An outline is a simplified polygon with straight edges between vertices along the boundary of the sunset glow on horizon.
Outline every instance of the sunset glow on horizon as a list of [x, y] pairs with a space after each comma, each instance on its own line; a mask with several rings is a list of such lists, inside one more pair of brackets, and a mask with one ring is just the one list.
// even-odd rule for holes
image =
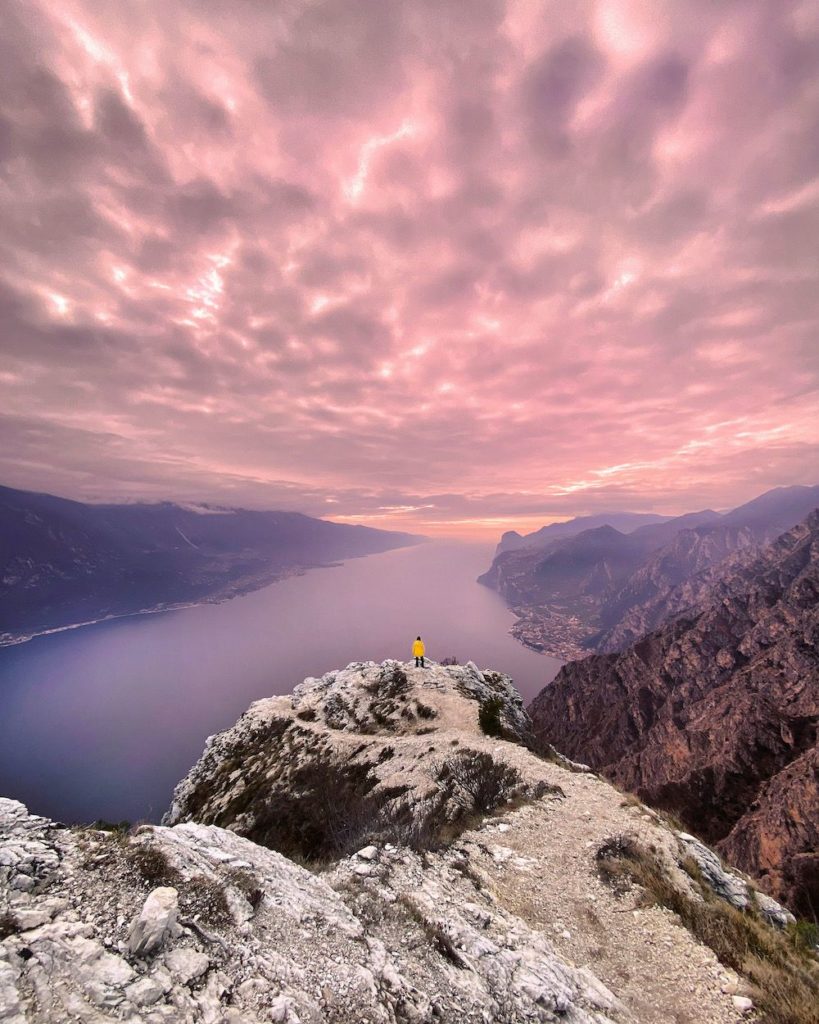
[[673, 513], [737, 505], [774, 486], [819, 483], [819, 4], [784, 0], [715, 3], [704, 0], [408, 0], [236, 3], [196, 0], [130, 3], [1, 0], [4, 30], [0, 45], [0, 483], [88, 500], [175, 500], [301, 511], [347, 522], [453, 537], [487, 538], [606, 509]]

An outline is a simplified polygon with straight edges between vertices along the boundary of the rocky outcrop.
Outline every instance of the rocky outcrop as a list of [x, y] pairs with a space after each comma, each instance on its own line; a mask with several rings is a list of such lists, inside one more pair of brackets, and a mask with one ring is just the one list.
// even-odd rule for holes
[[[299, 684], [291, 695], [266, 699], [253, 704], [231, 729], [208, 739], [203, 756], [176, 788], [165, 823], [193, 820], [228, 828], [255, 841], [304, 857], [323, 857], [347, 850], [376, 827], [404, 836], [444, 826], [461, 812], [448, 775], [456, 750], [467, 738], [472, 751], [490, 754], [496, 742], [482, 732], [478, 719], [488, 714], [494, 735], [521, 742], [531, 729], [521, 698], [506, 675], [479, 671], [475, 665], [443, 667], [429, 663], [424, 670], [388, 661], [360, 663]], [[293, 793], [300, 794], [298, 807], [293, 802]]]
[[700, 611], [689, 612], [618, 655], [595, 656], [564, 666], [553, 683], [543, 690], [529, 708], [538, 735], [570, 756], [577, 756], [649, 802], [671, 810], [795, 909], [807, 914], [819, 904], [815, 850], [819, 847], [819, 782], [816, 771], [817, 729], [819, 725], [819, 511], [756, 556], [733, 564], [709, 590]]
[[[625, 834], [655, 854], [671, 885], [697, 899], [692, 879], [683, 869], [691, 844], [645, 807], [623, 799], [607, 782], [560, 757], [544, 760], [522, 745], [530, 723], [508, 678], [472, 666], [422, 669], [387, 662], [356, 664], [298, 686], [292, 697], [257, 702], [232, 729], [210, 739], [203, 757], [178, 788], [165, 826], [141, 826], [128, 834], [71, 828], [29, 814], [15, 801], [0, 800], [0, 1020], [17, 1024], [64, 1020], [166, 1022], [320, 1024], [542, 1022], [659, 1024], [673, 1018], [738, 1024], [737, 979], [665, 909], [645, 905], [637, 889], [615, 892], [599, 876], [596, 851]], [[269, 846], [278, 834], [266, 819], [270, 806], [291, 822], [310, 815], [312, 769], [319, 770], [334, 799], [340, 799], [333, 771], [342, 764], [382, 808], [398, 800], [419, 823], [430, 804], [442, 812], [449, 831], [434, 835], [406, 828], [387, 841], [382, 822], [369, 819], [353, 852], [336, 850], [308, 870]], [[712, 891], [723, 898], [751, 895], [745, 879], [719, 871]], [[506, 780], [506, 789], [490, 798], [461, 765], [479, 764], [483, 779]], [[321, 826], [335, 835], [336, 823], [324, 818]], [[353, 800], [344, 807], [360, 813], [362, 804]]]

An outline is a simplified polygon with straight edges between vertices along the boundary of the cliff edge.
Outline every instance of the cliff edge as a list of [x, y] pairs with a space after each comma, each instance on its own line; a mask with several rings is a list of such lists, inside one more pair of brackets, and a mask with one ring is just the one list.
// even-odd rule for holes
[[0, 799], [0, 1019], [5, 1024], [53, 1021], [237, 1024], [363, 1024], [568, 1022], [572, 1024], [664, 1024], [668, 1021], [733, 1024], [767, 997], [697, 922], [732, 922], [735, 934], [760, 936], [776, 950], [789, 948], [790, 915], [720, 863], [707, 848], [592, 773], [552, 752], [546, 759], [528, 749], [530, 722], [508, 677], [469, 666], [415, 668], [407, 664], [364, 662], [299, 685], [291, 696], [259, 701], [229, 730], [209, 739], [203, 756], [177, 788], [165, 824], [123, 831], [68, 827], [30, 814], [15, 801]]

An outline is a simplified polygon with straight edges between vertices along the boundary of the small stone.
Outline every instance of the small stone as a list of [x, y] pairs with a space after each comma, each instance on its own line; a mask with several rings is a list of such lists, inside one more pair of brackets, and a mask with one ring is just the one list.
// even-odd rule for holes
[[167, 986], [163, 984], [161, 980], [147, 975], [125, 988], [125, 996], [133, 1003], [139, 1006], [153, 1005], [167, 992]]
[[49, 914], [40, 910], [17, 910], [14, 916], [16, 925], [19, 931], [23, 932], [37, 928], [47, 923], [50, 919]]
[[368, 845], [357, 852], [356, 856], [366, 861], [372, 861], [376, 859], [378, 855], [378, 850], [376, 846], [372, 845]]
[[295, 1003], [292, 998], [285, 996], [277, 996], [271, 1003], [269, 1009], [269, 1020], [275, 1024], [301, 1024], [300, 1019], [295, 1010]]
[[749, 998], [743, 996], [735, 995], [731, 997], [735, 1009], [744, 1014], [750, 1013], [754, 1006], [753, 1001]]
[[198, 951], [185, 947], [179, 947], [168, 952], [165, 956], [165, 962], [175, 979], [184, 984], [188, 984], [200, 977], [209, 969], [210, 961], [206, 955]]

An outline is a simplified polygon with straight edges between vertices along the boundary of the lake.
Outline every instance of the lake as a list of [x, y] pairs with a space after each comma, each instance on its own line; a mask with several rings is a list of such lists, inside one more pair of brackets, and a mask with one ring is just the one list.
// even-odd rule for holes
[[340, 566], [316, 569], [225, 603], [112, 621], [38, 638], [18, 646], [0, 649], [0, 795], [22, 800], [34, 812], [68, 822], [158, 820], [170, 802], [173, 787], [200, 755], [207, 735], [231, 726], [253, 700], [289, 692], [301, 680], [360, 660], [408, 659], [412, 639], [421, 633], [431, 659], [451, 656], [510, 674], [527, 703], [556, 674], [561, 662], [526, 649], [506, 633], [514, 618], [499, 596], [474, 581], [491, 563], [493, 545], [433, 542], [348, 561]]

